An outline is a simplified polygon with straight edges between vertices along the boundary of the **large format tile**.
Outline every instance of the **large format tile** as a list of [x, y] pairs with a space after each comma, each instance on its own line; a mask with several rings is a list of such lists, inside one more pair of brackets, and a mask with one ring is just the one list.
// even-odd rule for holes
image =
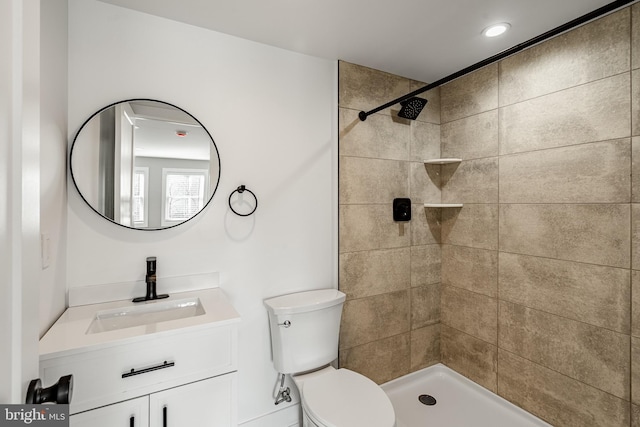
[[629, 336], [608, 330], [504, 301], [500, 301], [499, 318], [499, 347], [539, 364], [564, 374], [621, 398], [628, 400], [630, 396], [629, 383], [630, 375], [629, 356]]
[[442, 250], [442, 284], [465, 289], [492, 297], [497, 297], [498, 271], [498, 255], [497, 251], [449, 245], [443, 245]]
[[640, 404], [640, 338], [635, 337], [631, 337], [631, 368], [632, 374], [631, 381], [632, 397], [631, 401], [635, 404]]
[[363, 122], [358, 118], [358, 111], [339, 108], [339, 149], [340, 155], [346, 156], [365, 157], [383, 159], [408, 160], [409, 156], [411, 137], [411, 126], [403, 123], [397, 123], [382, 115], [373, 115]]
[[[440, 243], [442, 234], [441, 215], [440, 209], [433, 209], [425, 208], [423, 203], [419, 204], [412, 204], [412, 219], [410, 223], [411, 241], [411, 245], [428, 245]], [[402, 228], [403, 224], [399, 224], [395, 227]]]
[[441, 325], [441, 353], [442, 363], [459, 373], [488, 389], [494, 392], [497, 392], [497, 347], [484, 341], [445, 325]]
[[411, 331], [411, 372], [416, 371], [440, 362], [440, 323]]
[[512, 254], [501, 252], [499, 256], [499, 281], [500, 299], [609, 329], [628, 334], [630, 325], [629, 300], [631, 292], [629, 270], [553, 259]]
[[413, 202], [426, 202], [440, 199], [441, 195], [441, 191], [438, 185], [429, 175], [426, 166], [423, 162], [409, 162], [410, 174], [410, 197]]
[[631, 228], [631, 236], [632, 246], [631, 250], [632, 254], [632, 268], [636, 270], [640, 270], [640, 203], [631, 203], [631, 215], [632, 219]]
[[498, 389], [499, 395], [557, 427], [584, 427], [588, 426], [627, 427], [630, 421], [629, 406], [628, 402], [556, 372], [500, 349], [498, 355], [499, 372], [498, 377]]
[[411, 246], [411, 287], [439, 283], [441, 279], [441, 249], [439, 245], [434, 244], [430, 245]]
[[357, 372], [371, 379], [376, 383], [381, 384], [409, 373], [411, 360], [410, 335], [408, 332], [355, 347], [340, 350], [339, 359], [339, 364], [341, 368], [346, 368]]
[[[369, 111], [391, 100], [402, 96], [410, 91], [410, 80], [394, 75], [369, 68], [346, 62], [340, 60], [339, 65], [339, 106], [343, 108], [348, 108], [358, 110]], [[386, 109], [378, 114], [389, 115], [389, 109]]]
[[434, 284], [421, 286], [411, 288], [411, 329], [414, 330], [440, 322], [441, 296], [441, 285], [438, 283]]
[[629, 72], [604, 79], [501, 108], [499, 112], [499, 125], [500, 153], [504, 154], [528, 151], [629, 137], [631, 124], [630, 113], [631, 102], [630, 97], [630, 79]]
[[632, 284], [632, 289], [631, 293], [632, 297], [631, 312], [631, 335], [635, 337], [640, 338], [640, 271], [636, 270], [631, 270]]
[[492, 298], [462, 289], [450, 286], [443, 286], [441, 290], [441, 322], [446, 325], [454, 328], [492, 344], [497, 344], [497, 299]]
[[410, 261], [410, 247], [404, 248], [346, 253], [340, 255], [340, 289], [347, 294], [347, 298], [351, 299], [358, 298], [407, 289], [411, 286]]
[[[436, 124], [414, 121], [411, 126], [410, 160], [418, 162], [422, 162], [426, 159], [441, 157], [440, 152], [440, 148], [441, 132], [440, 125]], [[396, 144], [392, 139], [387, 140], [387, 144], [392, 145]]]
[[410, 331], [410, 299], [409, 290], [406, 290], [346, 301], [344, 305], [341, 325], [340, 342], [340, 348], [349, 348]]
[[442, 203], [498, 203], [498, 157], [493, 157], [466, 161], [462, 161], [457, 167], [446, 165], [442, 166]]
[[446, 158], [450, 157], [466, 159], [470, 159], [497, 156], [499, 151], [498, 142], [498, 110], [494, 109], [489, 111], [454, 121], [446, 123], [441, 126], [441, 131], [442, 157]]
[[465, 117], [495, 109], [498, 107], [498, 64], [494, 63], [480, 69], [450, 82], [441, 87], [441, 116], [442, 124]]
[[[631, 199], [632, 203], [636, 203], [640, 202], [640, 137], [632, 137], [632, 156], [631, 176], [632, 188], [632, 194]], [[638, 99], [640, 102], [640, 93]]]
[[[426, 122], [436, 124], [440, 124], [441, 98], [440, 87], [436, 87], [417, 96], [428, 100], [428, 102], [416, 120], [418, 122]], [[428, 85], [425, 83], [412, 80], [410, 83], [410, 91], [412, 92], [418, 89], [422, 89]]]
[[460, 208], [450, 208], [442, 209], [442, 243], [486, 249], [496, 250], [498, 247], [498, 204], [467, 204]]
[[630, 199], [631, 149], [629, 138], [610, 141], [577, 145], [500, 157], [500, 203], [628, 203]]
[[630, 67], [630, 11], [625, 9], [601, 18], [500, 61], [500, 105], [503, 106], [600, 79], [627, 71]]
[[626, 268], [630, 267], [630, 204], [587, 204], [583, 205], [543, 204], [539, 205], [533, 204], [522, 205], [512, 204], [500, 204], [500, 250], [502, 251]]
[[411, 224], [400, 226], [392, 220], [391, 214], [392, 210], [392, 203], [387, 204], [361, 205], [341, 205], [339, 209], [339, 239], [340, 253], [365, 250], [402, 247], [411, 245]]
[[399, 197], [407, 197], [409, 193], [408, 183], [409, 173], [409, 167], [408, 162], [400, 161], [373, 159], [344, 156], [340, 156], [340, 177], [339, 196], [341, 204], [388, 203], [392, 203], [393, 199]]
[[637, 24], [640, 22], [640, 4], [636, 3], [631, 7], [632, 15], [631, 19], [633, 24], [631, 30], [631, 65], [633, 69], [640, 68], [640, 25]]
[[632, 125], [631, 134], [634, 136], [640, 135], [640, 70], [633, 70], [631, 73], [631, 117]]

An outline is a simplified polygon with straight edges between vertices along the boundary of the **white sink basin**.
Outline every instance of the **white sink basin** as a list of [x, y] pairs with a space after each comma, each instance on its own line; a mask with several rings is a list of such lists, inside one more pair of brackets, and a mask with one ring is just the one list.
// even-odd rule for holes
[[132, 343], [147, 342], [151, 345], [158, 339], [210, 328], [219, 329], [240, 322], [240, 317], [221, 289], [215, 287], [191, 291], [170, 293], [169, 299], [135, 303], [128, 299], [69, 307], [41, 339], [39, 347], [41, 361], [66, 356], [109, 348], [115, 345], [126, 345]]
[[183, 299], [151, 301], [137, 305], [98, 311], [85, 334], [93, 334], [158, 323], [199, 316], [206, 314], [203, 305], [198, 297], [192, 297]]

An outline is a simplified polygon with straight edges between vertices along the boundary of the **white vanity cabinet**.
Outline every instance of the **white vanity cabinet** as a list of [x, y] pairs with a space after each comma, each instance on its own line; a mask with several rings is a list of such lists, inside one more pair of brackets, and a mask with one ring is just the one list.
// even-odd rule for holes
[[209, 426], [222, 426], [237, 425], [235, 414], [230, 411], [231, 407], [235, 406], [235, 402], [231, 402], [230, 398], [236, 395], [236, 373], [233, 373], [166, 390], [150, 396], [149, 412], [150, 426], [154, 427]]
[[70, 427], [137, 427], [149, 425], [149, 396], [142, 397], [99, 408], [73, 415], [70, 418]]
[[[159, 312], [151, 305], [138, 305], [130, 310], [128, 301], [92, 306], [71, 307], [40, 341], [40, 377], [44, 384], [54, 383], [61, 376], [73, 374], [73, 391], [70, 407], [70, 426], [75, 427], [225, 427], [237, 427], [237, 331], [240, 317], [218, 288], [187, 294], [189, 302], [197, 299], [202, 308], [195, 315], [173, 320], [158, 321]], [[112, 313], [115, 311], [133, 319], [123, 321], [118, 318], [118, 326], [105, 331], [94, 326], [99, 313]], [[150, 312], [154, 322], [140, 322]], [[138, 322], [138, 326], [130, 326], [130, 322]]]
[[235, 413], [236, 373], [228, 374], [176, 387], [146, 396], [83, 412], [70, 416], [70, 427], [165, 427], [196, 426], [201, 427], [236, 426], [237, 422]]

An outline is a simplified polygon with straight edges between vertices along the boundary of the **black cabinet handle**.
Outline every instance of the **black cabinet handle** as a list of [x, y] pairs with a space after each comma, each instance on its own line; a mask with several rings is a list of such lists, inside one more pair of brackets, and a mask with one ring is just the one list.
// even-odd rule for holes
[[164, 361], [162, 364], [146, 368], [136, 371], [133, 367], [130, 372], [127, 372], [122, 374], [122, 378], [125, 378], [146, 373], [175, 366], [175, 362], [170, 362]]
[[35, 379], [30, 381], [26, 395], [25, 404], [42, 404], [48, 402], [53, 402], [59, 404], [69, 404], [71, 401], [73, 389], [73, 375], [67, 375], [59, 378], [58, 382], [47, 388], [43, 388], [40, 378]]
[[135, 420], [134, 416], [131, 416], [130, 419], [130, 427], [134, 427], [135, 425]]
[[163, 427], [167, 427], [167, 406], [164, 406], [163, 409]]

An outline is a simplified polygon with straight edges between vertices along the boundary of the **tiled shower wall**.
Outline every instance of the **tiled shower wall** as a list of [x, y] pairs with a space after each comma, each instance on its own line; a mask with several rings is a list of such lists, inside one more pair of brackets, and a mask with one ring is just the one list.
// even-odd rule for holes
[[465, 203], [461, 209], [443, 211], [442, 224], [441, 356], [443, 363], [556, 426], [630, 426], [631, 419], [630, 402], [640, 403], [640, 370], [632, 371], [632, 360], [640, 360], [640, 325], [640, 316], [632, 323], [632, 285], [640, 285], [640, 258], [633, 249], [640, 243], [634, 227], [640, 220], [640, 186], [634, 186], [632, 156], [640, 148], [638, 113], [640, 74], [632, 69], [640, 66], [638, 46], [632, 35], [632, 21], [639, 30], [640, 6], [636, 5], [605, 17], [441, 87], [441, 156], [464, 158], [462, 164], [443, 168], [442, 201]]
[[[420, 86], [407, 80], [349, 64], [340, 63], [340, 288], [348, 294], [341, 334], [341, 364], [382, 382], [439, 361], [557, 426], [640, 426], [640, 160], [640, 20], [640, 4], [636, 4], [442, 86], [439, 93], [427, 94], [432, 109], [411, 124], [395, 118], [386, 110], [359, 123], [356, 111], [371, 109]], [[412, 223], [402, 226], [391, 220], [391, 199], [409, 196], [414, 203]], [[420, 161], [432, 157], [462, 157], [460, 165], [425, 167]], [[465, 203], [461, 209], [423, 209], [422, 202], [437, 201]]]
[[[379, 384], [440, 361], [440, 254], [438, 221], [428, 221], [421, 203], [426, 200], [440, 201], [439, 178], [432, 181], [426, 172], [422, 160], [440, 156], [440, 117], [439, 90], [427, 94], [429, 102], [417, 121], [398, 119], [396, 106], [370, 116], [362, 123], [358, 118], [358, 111], [367, 111], [420, 87], [425, 84], [340, 61], [339, 70], [340, 188], [339, 192], [340, 248], [340, 288], [348, 296], [344, 307], [340, 341], [340, 365], [361, 372]], [[392, 199], [407, 197], [419, 203], [413, 206], [413, 221], [405, 223], [394, 223], [392, 215]]]

